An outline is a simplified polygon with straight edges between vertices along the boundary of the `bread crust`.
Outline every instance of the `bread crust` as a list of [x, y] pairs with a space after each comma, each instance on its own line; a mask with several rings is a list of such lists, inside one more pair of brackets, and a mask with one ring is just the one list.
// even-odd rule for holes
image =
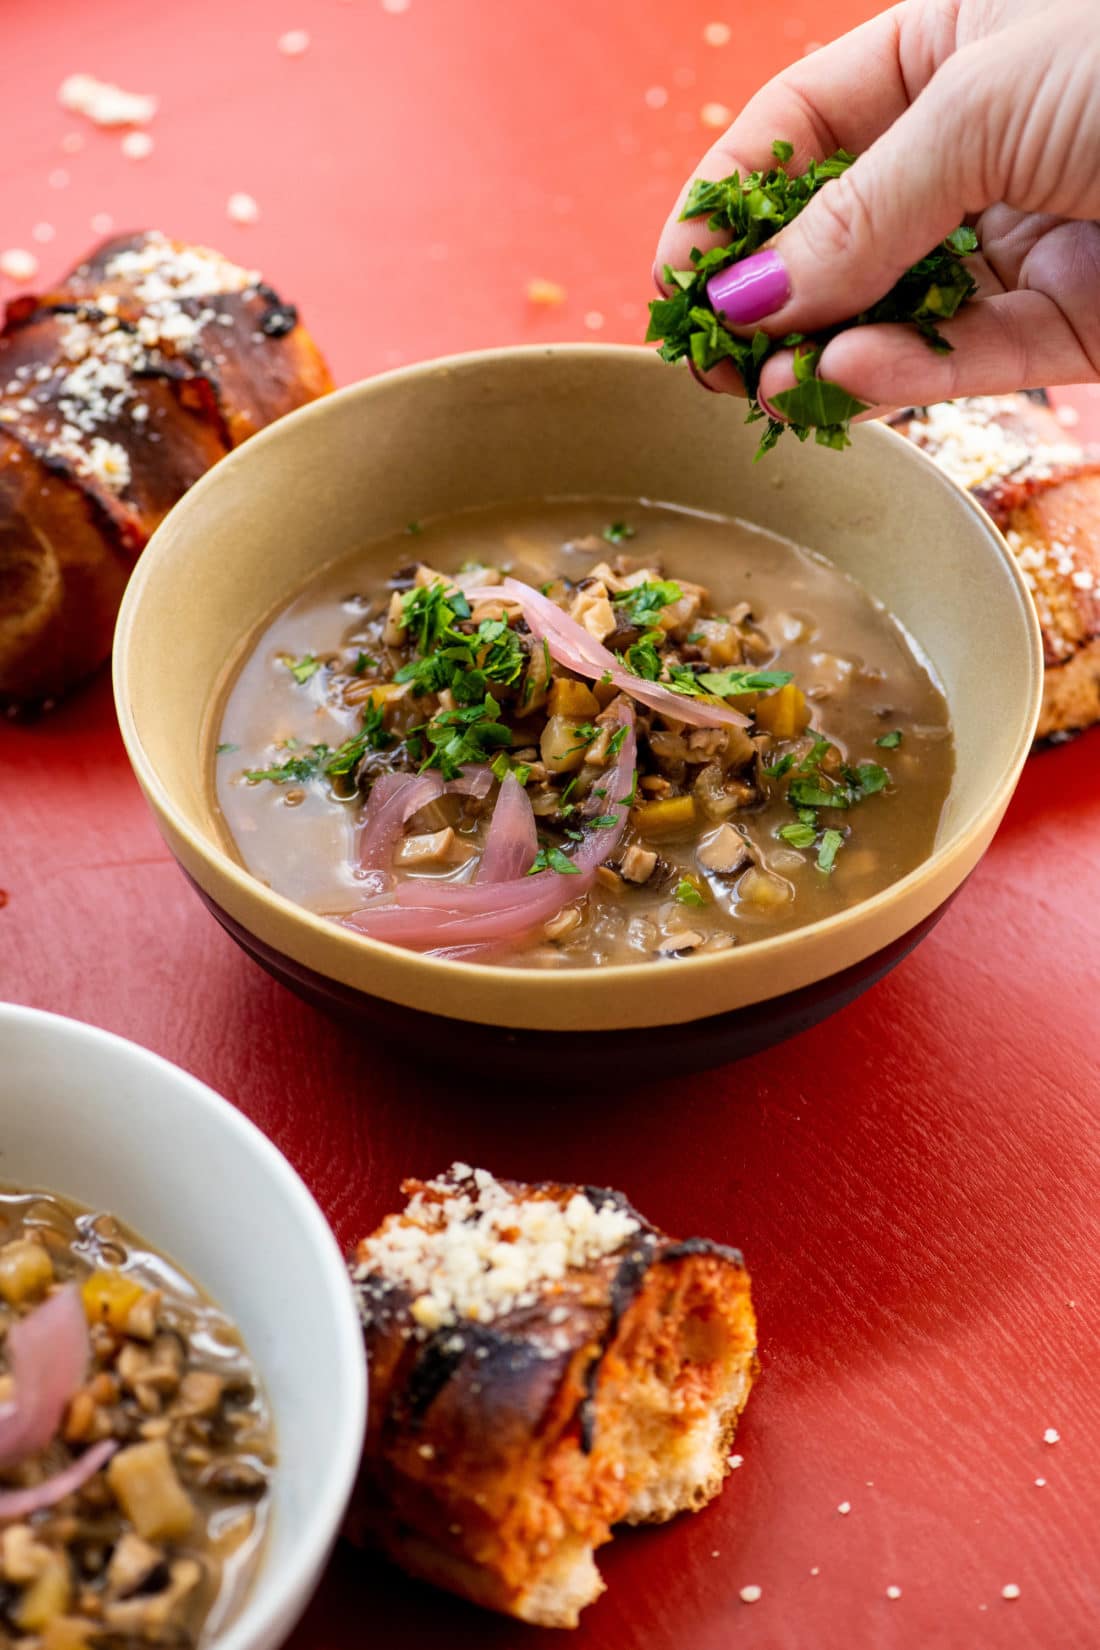
[[488, 1323], [452, 1322], [418, 1332], [411, 1294], [371, 1264], [367, 1239], [353, 1262], [370, 1369], [370, 1410], [362, 1480], [352, 1515], [352, 1534], [381, 1548], [411, 1573], [486, 1606], [541, 1625], [574, 1626], [580, 1610], [604, 1589], [591, 1555], [620, 1522], [657, 1522], [699, 1507], [718, 1493], [728, 1469], [728, 1447], [754, 1376], [756, 1332], [747, 1274], [738, 1253], [701, 1239], [679, 1244], [640, 1218], [619, 1194], [601, 1189], [502, 1182], [508, 1195], [525, 1203], [547, 1199], [563, 1207], [579, 1193], [634, 1216], [636, 1229], [614, 1252], [537, 1289], [535, 1297]]
[[332, 388], [327, 367], [295, 313], [262, 281], [211, 252], [148, 232], [107, 240], [53, 292], [9, 304], [0, 338], [0, 699], [19, 706], [54, 697], [95, 669], [108, 656], [117, 608], [132, 563], [170, 508], [210, 466], [266, 423]]

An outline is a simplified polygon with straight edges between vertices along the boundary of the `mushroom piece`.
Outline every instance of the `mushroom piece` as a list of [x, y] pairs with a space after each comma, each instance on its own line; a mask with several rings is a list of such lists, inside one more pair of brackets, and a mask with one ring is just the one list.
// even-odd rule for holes
[[636, 844], [632, 844], [626, 850], [622, 857], [620, 869], [623, 879], [634, 884], [642, 884], [649, 880], [657, 866], [658, 855], [655, 851], [643, 848]]
[[697, 863], [705, 870], [725, 876], [734, 874], [745, 866], [752, 856], [743, 836], [730, 823], [724, 823], [702, 840], [696, 852]]

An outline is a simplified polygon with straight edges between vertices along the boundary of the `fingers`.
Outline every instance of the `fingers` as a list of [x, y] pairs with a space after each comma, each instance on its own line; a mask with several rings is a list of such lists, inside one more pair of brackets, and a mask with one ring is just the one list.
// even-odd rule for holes
[[[835, 337], [824, 349], [817, 372], [877, 410], [912, 404], [921, 405], [962, 396], [1010, 393], [1022, 388], [1091, 381], [1100, 376], [1100, 355], [1094, 360], [1084, 346], [1079, 331], [1052, 298], [1042, 292], [1022, 291], [972, 303], [940, 330], [953, 346], [951, 353], [937, 354], [910, 325], [878, 325], [853, 328]], [[770, 357], [763, 370], [760, 387], [762, 399], [769, 400], [795, 383], [789, 351]]]
[[987, 273], [1008, 285], [1028, 240], [1041, 236], [1055, 214], [1090, 218], [1100, 197], [1095, 165], [1083, 156], [1075, 119], [1080, 108], [1089, 111], [1089, 131], [1100, 116], [1100, 97], [1084, 43], [1082, 72], [1074, 75], [1075, 59], [1052, 21], [1034, 17], [956, 51], [933, 75], [925, 87], [843, 175], [820, 190], [803, 212], [759, 253], [723, 272], [709, 285], [710, 300], [732, 329], [760, 327], [773, 336], [794, 332], [813, 333], [845, 321], [882, 298], [911, 266], [970, 215], [982, 212], [996, 232], [997, 215], [985, 210], [1001, 200], [1033, 220], [1018, 229], [1018, 246], [1000, 239], [989, 250]]
[[[823, 158], [841, 146], [856, 151], [866, 148], [904, 109], [910, 100], [900, 62], [900, 7], [892, 9], [788, 68], [756, 94], [727, 132], [706, 153], [691, 176], [713, 180], [773, 165], [772, 143], [779, 138], [794, 144], [790, 169], [803, 171], [811, 158]], [[692, 247], [705, 250], [721, 239], [700, 219], [680, 223], [679, 215], [691, 183], [686, 182], [657, 245], [656, 267], [687, 268]]]

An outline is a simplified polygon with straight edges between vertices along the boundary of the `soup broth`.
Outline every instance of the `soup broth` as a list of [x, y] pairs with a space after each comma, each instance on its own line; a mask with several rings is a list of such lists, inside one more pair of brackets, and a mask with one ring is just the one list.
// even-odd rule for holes
[[[5, 1461], [0, 1481], [0, 1644], [17, 1643], [26, 1650], [88, 1650], [137, 1645], [182, 1647], [210, 1643], [241, 1606], [259, 1562], [267, 1528], [275, 1438], [266, 1398], [236, 1328], [183, 1272], [110, 1215], [93, 1212], [47, 1192], [0, 1190], [0, 1387], [11, 1386], [12, 1336], [25, 1321], [67, 1289], [75, 1292], [90, 1340], [84, 1381], [68, 1399], [57, 1434], [28, 1456]], [[96, 1449], [106, 1457], [99, 1470], [59, 1501], [41, 1490]]]
[[[748, 943], [816, 921], [879, 892], [917, 866], [932, 849], [954, 762], [947, 706], [929, 668], [899, 624], [861, 587], [820, 557], [744, 523], [659, 507], [595, 501], [559, 501], [475, 511], [413, 529], [323, 572], [254, 639], [226, 697], [212, 763], [224, 830], [244, 865], [270, 887], [317, 912], [345, 921], [379, 894], [359, 862], [365, 808], [379, 774], [419, 769], [439, 758], [430, 725], [442, 702], [420, 692], [413, 632], [392, 629], [415, 591], [445, 593], [458, 575], [474, 605], [456, 624], [470, 636], [483, 614], [501, 616], [525, 648], [524, 673], [513, 686], [490, 683], [508, 743], [487, 746], [479, 763], [495, 763], [493, 791], [482, 799], [444, 794], [409, 821], [391, 873], [398, 879], [474, 883], [501, 773], [518, 768], [538, 826], [542, 865], [562, 871], [600, 804], [600, 735], [622, 683], [545, 660], [568, 685], [522, 703], [540, 652], [519, 612], [478, 585], [501, 571], [550, 597], [632, 672], [653, 674], [654, 645], [662, 677], [733, 689], [764, 671], [765, 688], [716, 696], [752, 719], [745, 731], [687, 726], [637, 703], [638, 765], [625, 832], [587, 890], [533, 930], [482, 951], [464, 950], [460, 928], [450, 950], [522, 966], [594, 966], [677, 957]], [[378, 749], [363, 749], [353, 772], [332, 772], [332, 754], [362, 735], [365, 713], [379, 725]], [[547, 752], [547, 723], [556, 702], [583, 749]], [[435, 860], [414, 846], [453, 832]], [[597, 605], [615, 618], [610, 635], [589, 621]]]

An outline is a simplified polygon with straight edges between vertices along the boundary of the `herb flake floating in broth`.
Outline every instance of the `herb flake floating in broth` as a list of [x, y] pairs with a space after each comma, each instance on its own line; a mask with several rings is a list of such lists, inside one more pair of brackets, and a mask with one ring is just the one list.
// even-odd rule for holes
[[[708, 228], [726, 236], [725, 243], [706, 252], [691, 250], [691, 269], [664, 268], [664, 279], [672, 295], [651, 301], [647, 341], [661, 341], [660, 355], [669, 363], [688, 357], [699, 372], [707, 372], [724, 360], [732, 361], [744, 384], [750, 403], [747, 421], [768, 420], [756, 457], [770, 450], [787, 427], [802, 441], [813, 429], [817, 443], [839, 449], [850, 445], [849, 424], [868, 407], [835, 383], [816, 376], [824, 345], [840, 332], [859, 325], [886, 322], [912, 323], [931, 348], [943, 352], [952, 348], [937, 324], [952, 317], [977, 289], [963, 259], [979, 249], [975, 231], [962, 225], [909, 269], [882, 300], [848, 321], [808, 338], [799, 332], [775, 339], [759, 329], [750, 339], [727, 332], [709, 294], [709, 282], [720, 271], [756, 253], [774, 235], [793, 220], [821, 188], [844, 173], [857, 158], [843, 149], [793, 175], [786, 170], [794, 147], [778, 139], [773, 145], [774, 166], [742, 176], [736, 172], [718, 182], [695, 181], [680, 219], [706, 218]], [[758, 398], [762, 366], [776, 350], [794, 348], [795, 386], [771, 398], [787, 422], [770, 417]]]
[[[220, 760], [215, 770], [220, 806], [244, 863], [280, 892], [373, 937], [462, 957], [544, 967], [682, 958], [755, 940], [833, 914], [905, 874], [930, 850], [954, 761], [944, 701], [894, 622], [852, 582], [817, 558], [745, 526], [640, 504], [613, 548], [599, 522], [625, 526], [605, 504], [554, 503], [478, 512], [431, 525], [432, 562], [407, 563], [408, 539], [372, 549], [366, 566], [336, 568], [273, 623], [230, 690], [222, 736], [248, 753], [240, 765]], [[280, 659], [322, 661], [305, 694]], [[351, 608], [341, 599], [350, 587], [368, 592]]]

